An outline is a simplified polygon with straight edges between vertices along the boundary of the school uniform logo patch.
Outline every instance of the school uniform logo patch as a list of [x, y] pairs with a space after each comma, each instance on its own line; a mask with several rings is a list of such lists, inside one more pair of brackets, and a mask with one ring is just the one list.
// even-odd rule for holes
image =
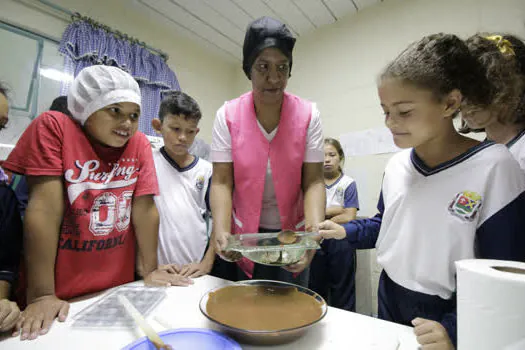
[[482, 205], [482, 197], [476, 192], [465, 191], [457, 194], [454, 199], [449, 206], [448, 210], [451, 214], [460, 218], [466, 221], [473, 221], [480, 209]]
[[202, 190], [204, 187], [204, 177], [202, 176], [198, 176], [196, 182], [196, 187], [198, 191], [202, 191]]
[[336, 195], [335, 193], [337, 200], [342, 201], [344, 198], [344, 188], [341, 186], [336, 189]]

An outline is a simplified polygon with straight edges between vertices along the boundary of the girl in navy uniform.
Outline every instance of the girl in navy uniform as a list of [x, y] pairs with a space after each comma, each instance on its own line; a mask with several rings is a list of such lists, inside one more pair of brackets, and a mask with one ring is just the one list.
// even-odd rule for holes
[[[345, 241], [326, 240], [321, 245], [322, 249], [318, 250], [311, 264], [309, 283], [309, 288], [320, 294], [331, 306], [355, 312], [355, 283], [356, 261], [355, 250]], [[326, 192], [326, 218], [340, 224], [346, 223], [356, 218], [356, 214], [359, 207], [356, 183], [352, 178], [344, 174], [341, 166], [345, 158], [344, 152], [339, 142], [332, 138], [326, 138], [324, 142], [325, 157], [324, 162], [324, 173]]]
[[377, 215], [370, 219], [355, 220], [342, 226], [330, 221], [322, 222], [320, 233], [325, 238], [345, 239], [356, 248], [376, 248], [378, 261], [383, 269], [380, 279], [378, 294], [379, 318], [415, 327], [414, 331], [423, 349], [453, 349], [456, 342], [456, 290], [455, 261], [476, 258], [511, 260], [522, 260], [525, 256], [525, 244], [523, 232], [525, 225], [525, 178], [521, 169], [505, 146], [488, 141], [480, 142], [458, 134], [453, 124], [453, 118], [458, 115], [463, 100], [484, 110], [493, 92], [478, 61], [470, 53], [465, 43], [454, 35], [436, 34], [425, 37], [408, 48], [385, 68], [380, 77], [378, 91], [387, 126], [392, 133], [395, 144], [404, 150], [392, 156], [385, 169]]

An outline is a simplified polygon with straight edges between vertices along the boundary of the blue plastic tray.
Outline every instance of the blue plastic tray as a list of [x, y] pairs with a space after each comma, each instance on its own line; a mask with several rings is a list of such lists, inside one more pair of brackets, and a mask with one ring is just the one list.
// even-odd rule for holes
[[[242, 350], [241, 346], [236, 342], [227, 336], [214, 330], [197, 328], [177, 329], [164, 331], [159, 333], [160, 338], [167, 344], [172, 346], [175, 350], [193, 350], [197, 349], [216, 350]], [[144, 336], [121, 350], [155, 350], [155, 346]]]

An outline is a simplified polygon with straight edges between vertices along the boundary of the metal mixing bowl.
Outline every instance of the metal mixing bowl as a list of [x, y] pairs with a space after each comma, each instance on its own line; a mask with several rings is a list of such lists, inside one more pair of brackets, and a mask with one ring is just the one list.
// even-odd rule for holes
[[233, 283], [233, 285], [238, 284], [256, 286], [261, 286], [270, 288], [289, 287], [295, 287], [298, 291], [311, 296], [317, 300], [321, 306], [321, 314], [318, 319], [308, 324], [295, 328], [272, 331], [255, 331], [232, 327], [222, 323], [210, 316], [207, 312], [207, 304], [210, 294], [228, 286], [218, 287], [207, 292], [201, 299], [199, 305], [201, 313], [206, 317], [222, 331], [237, 339], [239, 342], [258, 345], [272, 345], [288, 343], [300, 337], [313, 326], [321, 320], [326, 315], [328, 307], [324, 299], [319, 295], [311, 290], [294, 284], [276, 281], [266, 280], [247, 280], [242, 282]]

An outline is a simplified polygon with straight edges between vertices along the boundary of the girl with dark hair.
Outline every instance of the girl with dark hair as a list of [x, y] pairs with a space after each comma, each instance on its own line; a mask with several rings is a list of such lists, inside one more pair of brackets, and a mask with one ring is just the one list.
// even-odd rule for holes
[[493, 90], [491, 96], [491, 108], [480, 109], [472, 106], [467, 99], [462, 107], [463, 132], [478, 131], [485, 131], [489, 140], [506, 145], [520, 164], [521, 168], [525, 170], [525, 43], [515, 36], [508, 34], [495, 35], [491, 34], [476, 34], [466, 41], [468, 48], [481, 64], [483, 71]]
[[355, 220], [341, 226], [329, 220], [320, 224], [320, 233], [325, 238], [347, 239], [354, 248], [376, 248], [378, 262], [383, 269], [380, 279], [378, 294], [378, 312], [381, 319], [414, 326], [418, 342], [425, 348], [442, 349], [453, 349], [456, 343], [456, 296], [455, 261], [475, 258], [523, 261], [525, 257], [525, 237], [522, 232], [525, 225], [525, 178], [521, 169], [505, 146], [488, 141], [480, 142], [459, 134], [454, 127], [453, 118], [458, 115], [463, 99], [479, 108], [489, 108], [491, 89], [481, 66], [462, 40], [453, 35], [436, 34], [425, 37], [407, 49], [386, 67], [379, 80], [378, 92], [386, 123], [397, 146], [405, 149], [392, 157], [386, 166], [378, 206], [379, 213], [374, 218]]
[[[355, 312], [355, 286], [356, 256], [355, 251], [347, 241], [325, 240], [321, 245], [321, 249], [317, 251], [310, 268], [309, 288], [320, 294], [331, 306]], [[338, 140], [331, 138], [326, 138], [324, 142], [325, 157], [324, 162], [324, 174], [326, 193], [326, 218], [340, 224], [348, 223], [356, 218], [356, 214], [359, 207], [356, 183], [352, 178], [344, 174], [342, 168], [345, 157], [344, 152]]]

